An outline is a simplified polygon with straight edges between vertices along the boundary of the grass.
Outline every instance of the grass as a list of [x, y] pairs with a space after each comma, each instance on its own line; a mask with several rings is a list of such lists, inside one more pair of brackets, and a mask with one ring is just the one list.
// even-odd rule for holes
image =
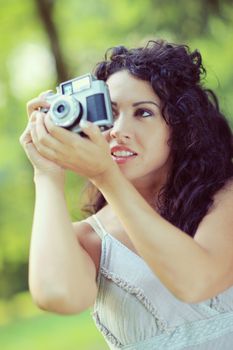
[[[99, 332], [95, 327], [91, 318], [90, 311], [83, 312], [82, 314], [75, 316], [60, 316], [48, 313], [42, 312], [36, 309], [30, 301], [30, 297], [27, 295], [20, 299], [24, 300], [24, 306], [27, 307], [27, 302], [31, 308], [31, 312], [24, 310], [23, 314], [20, 313], [20, 307], [16, 308], [16, 313], [14, 317], [1, 325], [0, 328], [0, 347], [4, 350], [88, 350], [107, 350], [108, 348]], [[15, 301], [12, 301], [11, 306], [15, 303]], [[0, 316], [2, 311], [0, 307]], [[10, 311], [12, 316], [12, 308]], [[22, 306], [22, 300], [21, 301], [21, 308]]]

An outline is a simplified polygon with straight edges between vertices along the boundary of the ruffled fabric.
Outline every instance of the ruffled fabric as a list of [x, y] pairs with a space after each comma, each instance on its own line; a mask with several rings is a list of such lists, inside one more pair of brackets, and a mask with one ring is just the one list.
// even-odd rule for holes
[[145, 295], [142, 289], [139, 288], [122, 279], [121, 277], [116, 275], [116, 274], [109, 271], [105, 268], [101, 267], [101, 273], [105, 278], [110, 280], [112, 281], [126, 292], [136, 297], [144, 306], [146, 310], [150, 312], [151, 315], [155, 318], [157, 326], [160, 331], [169, 333], [167, 323], [159, 314], [158, 310], [156, 310], [152, 304]]

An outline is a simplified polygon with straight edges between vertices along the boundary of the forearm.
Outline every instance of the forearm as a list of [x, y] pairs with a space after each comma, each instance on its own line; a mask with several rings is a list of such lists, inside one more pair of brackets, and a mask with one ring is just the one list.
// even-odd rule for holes
[[198, 244], [190, 237], [179, 229], [164, 219], [157, 213], [150, 206], [137, 191], [125, 178], [120, 172], [115, 172], [112, 176], [102, 181], [97, 180], [95, 184], [103, 194], [106, 199], [121, 222], [134, 245], [137, 250], [154, 272], [167, 287], [171, 292], [175, 294], [178, 298], [192, 300], [196, 296], [191, 293], [198, 293], [198, 288], [202, 288], [206, 281], [209, 271], [213, 270], [213, 263], [207, 251]]
[[37, 176], [35, 180], [36, 198], [33, 225], [30, 249], [29, 278], [29, 283], [31, 292], [34, 297], [40, 304], [60, 301], [65, 299], [72, 300], [75, 296], [78, 304], [70, 306], [78, 309], [80, 304], [85, 305], [85, 299], [88, 290], [93, 290], [93, 281], [95, 281], [95, 271], [90, 268], [87, 255], [82, 248], [76, 238], [73, 230], [71, 220], [67, 210], [63, 187], [63, 181], [57, 181], [45, 176]]

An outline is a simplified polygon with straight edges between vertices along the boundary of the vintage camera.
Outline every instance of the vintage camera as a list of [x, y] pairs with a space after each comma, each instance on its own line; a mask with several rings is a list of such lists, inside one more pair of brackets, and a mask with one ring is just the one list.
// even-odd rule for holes
[[105, 82], [101, 80], [97, 80], [92, 74], [87, 74], [62, 83], [57, 88], [57, 94], [50, 94], [46, 96], [46, 101], [50, 103], [50, 106], [49, 110], [44, 108], [40, 109], [44, 112], [49, 112], [51, 116], [52, 121], [57, 125], [78, 133], [81, 132], [79, 124], [82, 119], [92, 122], [99, 126], [101, 130], [105, 130], [109, 128], [113, 125], [113, 121], [110, 97], [108, 88]]

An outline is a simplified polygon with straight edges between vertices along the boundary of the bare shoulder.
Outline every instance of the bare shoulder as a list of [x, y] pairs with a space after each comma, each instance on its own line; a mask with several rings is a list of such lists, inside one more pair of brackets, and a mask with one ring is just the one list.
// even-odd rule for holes
[[80, 221], [78, 222], [74, 222], [73, 224], [73, 228], [77, 239], [81, 245], [90, 257], [95, 265], [97, 273], [98, 273], [100, 259], [101, 253], [101, 241], [99, 237], [96, 233], [91, 226], [91, 225], [84, 221]]
[[[232, 205], [233, 195], [233, 180], [230, 180], [215, 194], [214, 199], [214, 204], [215, 208], [217, 205], [221, 205], [225, 206], [229, 201]], [[231, 208], [233, 209], [233, 207], [231, 204]]]
[[229, 181], [226, 185], [215, 194], [213, 204], [207, 214], [200, 223], [196, 233], [194, 239], [209, 255], [211, 259], [215, 278], [217, 282], [219, 290], [225, 290], [233, 285], [233, 248], [232, 250], [233, 242], [233, 181]]
[[[215, 194], [213, 204], [207, 214], [202, 220], [198, 228], [194, 239], [200, 243], [205, 246], [206, 249], [213, 249], [214, 247], [219, 250], [224, 247], [225, 249], [229, 250], [229, 243], [231, 246], [231, 251], [233, 252], [232, 248], [233, 240], [233, 181], [231, 180], [226, 183], [223, 188], [222, 188]], [[233, 260], [233, 253], [231, 253], [232, 257]]]

